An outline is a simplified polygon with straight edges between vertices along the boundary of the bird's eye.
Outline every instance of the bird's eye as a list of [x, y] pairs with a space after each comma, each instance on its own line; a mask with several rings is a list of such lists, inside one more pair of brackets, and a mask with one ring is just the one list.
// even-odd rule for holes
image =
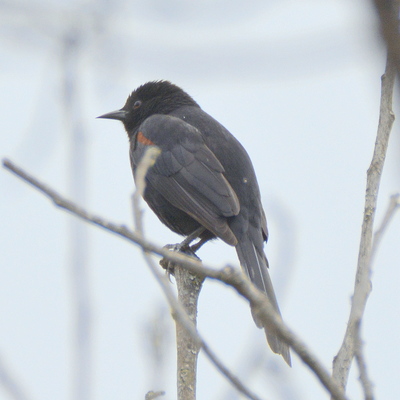
[[134, 110], [139, 108], [141, 106], [142, 102], [139, 100], [138, 100], [134, 103], [133, 108]]

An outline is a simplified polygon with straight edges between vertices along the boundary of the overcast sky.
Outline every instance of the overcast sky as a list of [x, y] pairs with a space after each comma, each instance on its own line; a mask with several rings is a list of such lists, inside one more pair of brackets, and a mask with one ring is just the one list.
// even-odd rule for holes
[[[372, 156], [378, 122], [380, 79], [385, 67], [385, 53], [377, 34], [377, 24], [369, 1], [268, 1], [234, 2], [226, 0], [194, 2], [180, 1], [75, 1], [37, 0], [2, 2], [0, 16], [1, 156], [10, 158], [66, 196], [84, 204], [88, 209], [118, 223], [132, 225], [130, 197], [134, 189], [129, 162], [127, 137], [120, 122], [94, 119], [99, 115], [122, 107], [130, 92], [145, 81], [165, 78], [184, 88], [208, 112], [229, 129], [248, 150], [257, 173], [271, 238], [265, 248], [284, 319], [310, 346], [329, 370], [341, 343], [348, 318], [358, 254], [367, 170]], [[74, 399], [76, 288], [71, 274], [74, 237], [84, 245], [91, 318], [91, 399], [141, 399], [148, 390], [166, 390], [166, 400], [175, 398], [174, 329], [164, 297], [145, 264], [139, 249], [104, 231], [75, 222], [74, 218], [53, 206], [47, 199], [3, 169], [0, 173], [1, 212], [0, 245], [0, 357], [32, 400]], [[199, 330], [225, 363], [262, 397], [271, 400], [329, 398], [309, 370], [294, 355], [292, 370], [268, 349], [263, 332], [255, 327], [246, 303], [227, 287], [207, 280], [200, 298]], [[377, 399], [397, 399], [400, 392], [399, 289], [400, 277], [399, 214], [390, 225], [375, 261], [371, 292], [362, 329], [367, 360]], [[395, 122], [382, 181], [376, 221], [379, 225], [391, 195], [400, 191], [400, 132]], [[199, 360], [198, 399], [235, 399], [235, 393], [203, 356]], [[238, 265], [234, 249], [223, 243], [208, 243], [198, 255], [219, 268], [228, 262]], [[168, 230], [145, 208], [146, 234], [161, 245], [181, 240]], [[167, 349], [163, 359], [151, 364], [150, 329], [161, 329]], [[358, 371], [353, 367], [348, 389], [350, 399], [361, 398]], [[76, 137], [70, 134], [76, 125], [81, 128]], [[0, 399], [10, 398], [0, 386]], [[64, 89], [67, 80], [70, 96]]]

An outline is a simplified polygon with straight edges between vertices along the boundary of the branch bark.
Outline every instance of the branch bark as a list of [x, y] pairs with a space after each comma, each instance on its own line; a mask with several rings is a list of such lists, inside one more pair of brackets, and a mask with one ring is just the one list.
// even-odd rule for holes
[[[176, 325], [177, 359], [177, 380], [178, 400], [196, 400], [197, 367], [197, 361], [200, 348], [197, 342], [179, 321], [180, 320], [176, 319]], [[192, 273], [177, 263], [174, 267], [174, 274], [178, 290], [178, 300], [183, 307], [189, 318], [192, 322], [195, 328], [197, 325], [197, 305], [204, 278]]]
[[377, 136], [372, 161], [367, 173], [367, 182], [364, 213], [357, 269], [355, 283], [354, 292], [348, 324], [342, 345], [338, 353], [333, 362], [333, 377], [344, 391], [347, 384], [351, 364], [355, 355], [357, 344], [361, 342], [358, 328], [361, 324], [365, 309], [368, 297], [371, 291], [372, 251], [373, 227], [380, 183], [390, 135], [394, 119], [394, 115], [392, 109], [392, 104], [393, 90], [396, 72], [395, 64], [392, 58], [388, 55], [385, 73], [382, 77], [382, 87], [381, 96], [380, 113]]

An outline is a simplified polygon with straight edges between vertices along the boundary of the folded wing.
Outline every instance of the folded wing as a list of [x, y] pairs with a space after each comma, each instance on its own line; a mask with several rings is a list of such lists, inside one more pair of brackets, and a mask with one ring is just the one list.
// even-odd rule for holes
[[191, 216], [207, 229], [229, 244], [236, 245], [237, 241], [227, 222], [227, 218], [237, 215], [240, 210], [239, 199], [224, 175], [224, 169], [214, 154], [205, 144], [200, 132], [195, 128], [181, 119], [165, 115], [154, 115], [146, 120], [139, 129], [141, 135], [148, 139], [137, 142], [131, 155], [132, 163], [136, 166], [149, 142], [161, 148], [161, 153], [157, 159], [155, 164], [149, 171], [146, 178], [153, 188], [157, 190], [173, 205]]

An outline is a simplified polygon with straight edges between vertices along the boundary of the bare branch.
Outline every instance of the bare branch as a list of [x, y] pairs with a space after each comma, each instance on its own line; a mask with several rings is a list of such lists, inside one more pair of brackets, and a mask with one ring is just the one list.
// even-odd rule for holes
[[28, 400], [29, 398], [24, 392], [20, 384], [10, 372], [4, 361], [0, 355], [0, 383], [2, 386], [12, 399], [17, 400]]
[[364, 393], [365, 400], [374, 400], [373, 391], [373, 384], [370, 379], [367, 372], [367, 367], [364, 356], [363, 351], [363, 345], [360, 332], [359, 333], [360, 328], [360, 324], [355, 328], [357, 329], [356, 336], [357, 340], [355, 346], [355, 356], [359, 370], [360, 374], [360, 380]]
[[344, 339], [340, 349], [333, 362], [333, 377], [343, 389], [346, 387], [350, 368], [354, 357], [357, 343], [361, 338], [357, 337], [359, 330], [357, 328], [361, 323], [365, 309], [367, 300], [371, 290], [371, 284], [370, 279], [372, 267], [372, 260], [373, 248], [372, 244], [373, 234], [372, 234], [380, 182], [387, 150], [389, 138], [394, 119], [394, 115], [392, 109], [392, 104], [393, 90], [395, 78], [395, 67], [391, 58], [388, 56], [385, 74], [382, 76], [382, 85], [380, 113], [377, 136], [372, 161], [367, 174], [367, 184], [364, 213], [358, 261], [354, 291], [349, 319]]
[[[70, 201], [66, 200], [55, 191], [38, 180], [8, 160], [3, 160], [3, 165], [18, 176], [38, 189], [48, 197], [58, 206], [87, 221], [116, 234], [142, 247], [145, 251], [160, 255], [172, 262], [180, 264], [195, 274], [202, 274], [208, 277], [222, 282], [235, 288], [237, 292], [249, 301], [255, 307], [259, 310], [259, 315], [263, 323], [276, 330], [315, 374], [334, 399], [345, 400], [346, 398], [342, 390], [330, 376], [327, 370], [307, 346], [287, 326], [272, 308], [267, 297], [254, 286], [241, 271], [229, 266], [219, 270], [202, 264], [197, 260], [180, 253], [171, 251], [160, 247], [145, 239], [140, 234], [131, 231], [125, 226], [112, 223], [96, 215], [90, 213]], [[176, 299], [167, 282], [167, 278], [159, 272], [157, 266], [153, 265], [152, 271], [158, 281], [164, 280], [162, 287], [171, 304], [179, 308], [180, 306]], [[206, 344], [202, 341], [202, 347], [207, 355], [222, 373], [230, 379], [236, 380], [216, 357]], [[198, 335], [189, 318], [182, 318], [181, 323], [194, 335]], [[254, 395], [250, 398], [259, 399]], [[185, 315], [179, 312], [178, 316]], [[237, 385], [241, 385], [238, 380]]]
[[148, 170], [155, 162], [161, 151], [158, 147], [154, 146], [150, 146], [147, 150], [144, 155], [136, 170], [135, 174], [135, 178], [136, 190], [133, 195], [133, 201], [134, 219], [137, 232], [144, 238], [144, 232], [142, 220], [142, 212], [140, 208], [140, 201], [144, 194], [146, 184], [145, 179]]
[[384, 217], [380, 226], [375, 232], [372, 246], [371, 255], [371, 260], [373, 260], [376, 255], [378, 249], [384, 234], [385, 233], [390, 222], [393, 218], [396, 212], [400, 207], [400, 193], [391, 196], [389, 204]]
[[[365, 400], [374, 400], [373, 389], [373, 384], [370, 379], [367, 372], [367, 364], [366, 364], [363, 352], [363, 344], [360, 331], [360, 324], [357, 324], [356, 328], [355, 356], [360, 374], [360, 381], [364, 392]], [[384, 234], [397, 209], [400, 208], [400, 194], [396, 194], [391, 196], [389, 204], [382, 222], [380, 226], [375, 233], [374, 236], [371, 253], [371, 265], [375, 255]]]
[[[197, 374], [197, 364], [200, 347], [197, 343], [197, 337], [192, 336], [179, 321], [176, 315], [173, 316], [176, 322], [177, 365], [177, 386], [178, 400], [196, 400]], [[178, 299], [195, 328], [197, 324], [198, 301], [204, 280], [204, 276], [199, 276], [191, 272], [179, 264], [174, 264], [173, 267], [176, 284], [178, 292]], [[236, 385], [231, 381], [234, 386]]]

